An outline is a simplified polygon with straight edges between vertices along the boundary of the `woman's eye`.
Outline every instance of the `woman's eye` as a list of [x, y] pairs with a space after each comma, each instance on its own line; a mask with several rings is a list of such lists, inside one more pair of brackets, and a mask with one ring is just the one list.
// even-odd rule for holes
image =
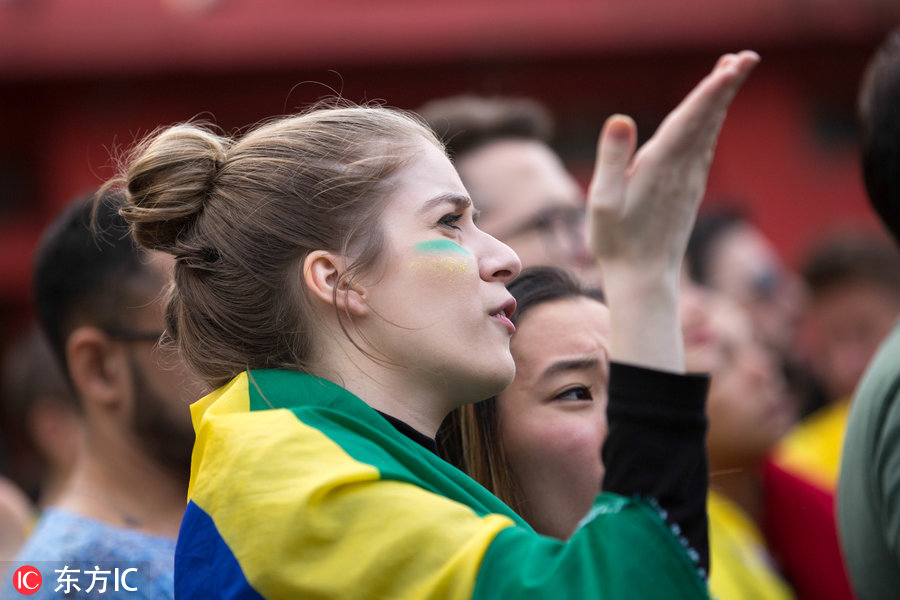
[[462, 229], [455, 224], [458, 223], [462, 217], [461, 212], [456, 214], [449, 214], [444, 216], [438, 221], [438, 225], [444, 227], [452, 228], [458, 230]]
[[584, 401], [591, 401], [593, 397], [589, 388], [581, 386], [577, 386], [566, 390], [554, 397], [554, 400], [566, 400], [573, 401], [571, 400]]

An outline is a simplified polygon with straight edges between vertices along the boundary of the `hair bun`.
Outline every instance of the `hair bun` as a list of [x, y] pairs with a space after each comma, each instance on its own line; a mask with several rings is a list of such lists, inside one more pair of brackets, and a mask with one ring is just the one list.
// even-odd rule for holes
[[197, 125], [183, 124], [167, 128], [148, 138], [133, 154], [131, 165], [125, 176], [126, 201], [120, 212], [132, 226], [135, 239], [144, 248], [175, 253], [179, 241], [189, 231], [203, 210], [214, 188], [216, 175], [224, 163], [230, 140]]

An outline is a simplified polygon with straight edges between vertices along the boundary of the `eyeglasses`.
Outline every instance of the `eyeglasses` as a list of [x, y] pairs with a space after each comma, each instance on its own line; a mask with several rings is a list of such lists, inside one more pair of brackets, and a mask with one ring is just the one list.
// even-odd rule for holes
[[495, 235], [499, 239], [504, 240], [536, 232], [551, 246], [567, 248], [578, 247], [583, 244], [585, 213], [583, 208], [572, 206], [557, 206], [542, 210], [517, 226], [510, 228], [505, 234]]
[[164, 332], [162, 331], [142, 331], [125, 328], [111, 327], [105, 327], [101, 329], [111, 338], [123, 341], [135, 342], [144, 341], [158, 342], [161, 338]]
[[775, 296], [783, 285], [783, 277], [778, 267], [774, 265], [770, 265], [760, 269], [753, 273], [750, 279], [749, 286], [754, 297], [760, 299], [770, 299]]

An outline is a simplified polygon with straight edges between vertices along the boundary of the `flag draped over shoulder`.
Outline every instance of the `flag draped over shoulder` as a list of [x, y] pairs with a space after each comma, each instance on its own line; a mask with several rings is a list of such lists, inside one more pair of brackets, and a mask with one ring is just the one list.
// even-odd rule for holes
[[403, 435], [365, 403], [334, 383], [299, 372], [247, 371], [191, 407], [196, 435], [188, 504], [180, 532], [175, 561], [176, 598], [180, 600], [223, 598], [541, 598], [707, 598], [706, 586], [683, 545], [648, 503], [609, 494], [600, 494], [592, 511], [568, 543], [540, 536], [503, 503], [463, 473]]

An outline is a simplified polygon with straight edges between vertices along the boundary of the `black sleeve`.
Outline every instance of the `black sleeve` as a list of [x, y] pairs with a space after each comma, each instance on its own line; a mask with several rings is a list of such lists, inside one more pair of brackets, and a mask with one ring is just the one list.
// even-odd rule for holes
[[608, 413], [609, 433], [602, 450], [606, 472], [603, 485], [604, 490], [626, 496], [648, 496], [656, 500], [665, 513], [668, 521], [699, 555], [698, 566], [706, 574], [709, 570], [708, 523], [706, 509], [708, 481], [708, 466], [705, 447], [706, 420], [705, 403], [709, 382], [709, 376], [692, 374], [681, 375], [612, 362], [610, 373]]

